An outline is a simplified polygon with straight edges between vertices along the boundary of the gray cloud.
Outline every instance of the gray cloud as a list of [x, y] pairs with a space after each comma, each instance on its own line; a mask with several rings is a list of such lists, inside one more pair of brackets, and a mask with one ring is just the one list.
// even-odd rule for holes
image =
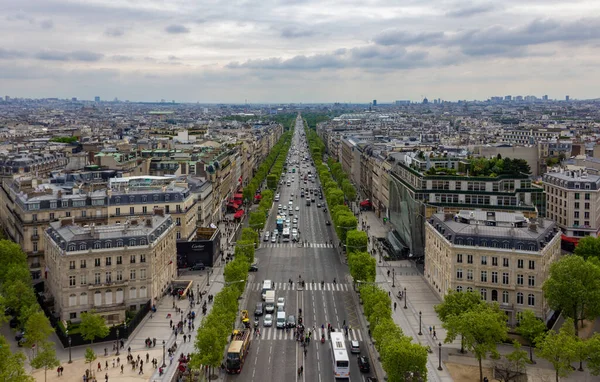
[[124, 55], [114, 55], [110, 57], [113, 61], [120, 62], [126, 62], [133, 61], [134, 59], [133, 57]]
[[0, 59], [8, 59], [23, 58], [27, 56], [25, 52], [13, 50], [9, 50], [2, 48], [0, 48]]
[[281, 33], [281, 37], [289, 39], [308, 37], [315, 35], [316, 34], [315, 30], [298, 28], [299, 27], [287, 26], [289, 27], [285, 27], [279, 32]]
[[40, 23], [41, 28], [45, 30], [48, 30], [53, 28], [54, 26], [53, 21], [49, 19], [45, 20], [42, 20]]
[[115, 37], [119, 37], [124, 35], [125, 31], [123, 27], [109, 27], [111, 28], [107, 28], [104, 33], [106, 36]]
[[76, 61], [93, 62], [101, 60], [104, 56], [103, 54], [80, 50], [78, 51], [67, 52], [59, 51], [53, 51], [47, 50], [35, 54], [34, 57], [37, 59], [47, 61]]
[[169, 61], [175, 61], [180, 60], [180, 58], [176, 56], [172, 55], [169, 55], [168, 58]]
[[480, 4], [470, 4], [466, 6], [457, 8], [446, 12], [446, 16], [457, 18], [463, 18], [490, 12], [496, 9], [496, 5], [492, 3], [484, 3]]
[[375, 36], [373, 40], [376, 44], [387, 46], [398, 45], [416, 45], [420, 44], [425, 45], [438, 43], [444, 39], [444, 32], [431, 32], [413, 33], [397, 29], [388, 29]]
[[170, 24], [172, 25], [168, 25], [165, 29], [166, 32], [170, 34], [180, 34], [189, 33], [190, 31], [191, 30], [183, 25], [177, 24]]

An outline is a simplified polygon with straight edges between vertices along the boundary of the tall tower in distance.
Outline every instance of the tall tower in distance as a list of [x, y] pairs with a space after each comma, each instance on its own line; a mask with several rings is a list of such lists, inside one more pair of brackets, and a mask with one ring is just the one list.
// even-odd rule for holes
[[372, 103], [373, 106], [377, 106], [377, 101], [375, 98]]
[[570, 96], [568, 95], [565, 96], [565, 101], [568, 101], [566, 102], [570, 101]]
[[100, 102], [100, 96], [95, 96], [94, 99], [95, 102]]

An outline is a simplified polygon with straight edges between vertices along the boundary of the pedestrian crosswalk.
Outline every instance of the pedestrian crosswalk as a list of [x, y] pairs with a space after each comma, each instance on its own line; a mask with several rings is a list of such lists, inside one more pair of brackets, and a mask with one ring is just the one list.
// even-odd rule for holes
[[[253, 339], [258, 340], [295, 340], [295, 335], [293, 330], [278, 329], [275, 327], [259, 327], [259, 333], [253, 331]], [[348, 341], [362, 341], [362, 332], [358, 329], [348, 329], [348, 336], [346, 337]], [[326, 333], [327, 329], [324, 330], [320, 328], [316, 328], [316, 335], [313, 335], [311, 341], [319, 342], [323, 333], [325, 335], [326, 341], [329, 341], [329, 337]], [[343, 332], [342, 329], [335, 329], [335, 331]]]
[[[341, 283], [326, 283], [322, 284], [317, 282], [313, 283], [305, 282], [304, 287], [300, 289], [311, 291], [337, 291], [341, 292], [348, 291], [352, 291], [352, 287], [351, 284]], [[298, 283], [294, 282], [290, 283], [280, 282], [274, 282], [274, 290], [298, 290]], [[249, 286], [252, 291], [261, 291], [263, 286], [262, 282], [251, 282]]]
[[304, 245], [300, 243], [268, 243], [262, 242], [259, 248], [334, 248], [333, 244], [327, 243], [305, 243]]

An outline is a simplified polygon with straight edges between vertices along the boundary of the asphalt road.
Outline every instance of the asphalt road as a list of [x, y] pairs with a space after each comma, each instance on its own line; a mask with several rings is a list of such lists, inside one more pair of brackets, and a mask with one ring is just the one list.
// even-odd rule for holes
[[[294, 145], [300, 153], [308, 151], [305, 141], [301, 137], [303, 130], [302, 121], [298, 119], [288, 162], [288, 169], [296, 168], [296, 174], [287, 173], [282, 179], [295, 179], [289, 187], [285, 183], [279, 186], [280, 202], [275, 202], [267, 221], [266, 230], [274, 232], [278, 204], [286, 205], [292, 199], [294, 207], [299, 206], [298, 212], [300, 239], [308, 241], [306, 246], [290, 242], [265, 242], [263, 232], [260, 247], [255, 253], [259, 270], [254, 275], [254, 281], [248, 284], [249, 290], [246, 309], [252, 314], [257, 303], [262, 301], [261, 296], [262, 281], [268, 279], [275, 283], [276, 298], [285, 297], [286, 315], [294, 315], [297, 322], [299, 307], [303, 313], [303, 322], [307, 330], [316, 330], [305, 357], [299, 342], [295, 341], [292, 330], [275, 329], [275, 312], [272, 327], [263, 327], [263, 317], [260, 318], [260, 335], [254, 337], [241, 374], [227, 376], [227, 381], [261, 382], [300, 381], [318, 382], [334, 380], [330, 342], [321, 343], [321, 325], [331, 324], [338, 332], [346, 323], [350, 328], [346, 345], [350, 359], [350, 381], [363, 381], [369, 374], [359, 372], [356, 356], [349, 353], [351, 339], [360, 341], [362, 353], [366, 355], [367, 330], [360, 327], [357, 308], [352, 297], [352, 285], [347, 282], [348, 269], [330, 243], [334, 241], [333, 227], [325, 224], [330, 215], [315, 205], [320, 202], [317, 194], [311, 206], [305, 206], [305, 199], [299, 196], [301, 187], [319, 188], [318, 182], [304, 184], [299, 173], [305, 174], [310, 166], [314, 177], [314, 167], [292, 152]], [[304, 280], [306, 284], [302, 291], [298, 289], [298, 280]], [[296, 375], [300, 365], [305, 369], [302, 376]], [[290, 161], [299, 161], [295, 166]]]

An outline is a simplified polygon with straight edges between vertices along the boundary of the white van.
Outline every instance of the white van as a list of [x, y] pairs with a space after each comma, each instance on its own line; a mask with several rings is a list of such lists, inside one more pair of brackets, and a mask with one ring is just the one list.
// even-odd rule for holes
[[272, 281], [270, 280], [265, 280], [263, 283], [262, 291], [261, 295], [263, 300], [265, 300], [266, 296], [266, 292], [270, 290], [273, 290], [274, 286]]
[[284, 311], [278, 311], [277, 314], [276, 327], [281, 329], [285, 328], [286, 322], [286, 315]]

